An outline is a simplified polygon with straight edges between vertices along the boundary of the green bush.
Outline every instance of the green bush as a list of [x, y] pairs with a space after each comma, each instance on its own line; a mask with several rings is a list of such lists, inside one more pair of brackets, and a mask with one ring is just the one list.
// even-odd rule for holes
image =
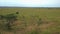
[[[15, 20], [16, 22], [17, 18], [17, 15], [15, 14], [8, 14], [6, 15], [0, 15], [0, 20], [1, 18], [4, 22], [6, 24], [2, 24], [6, 26], [4, 27], [9, 30], [13, 29], [11, 28]], [[5, 20], [6, 21], [4, 21], [4, 20]]]
[[43, 23], [41, 18], [39, 18], [37, 24], [38, 26], [42, 24]]
[[15, 14], [9, 14], [5, 16], [5, 19], [11, 21], [9, 20], [13, 20], [17, 19], [17, 16]]
[[0, 15], [0, 20], [4, 19], [4, 16], [2, 15]]

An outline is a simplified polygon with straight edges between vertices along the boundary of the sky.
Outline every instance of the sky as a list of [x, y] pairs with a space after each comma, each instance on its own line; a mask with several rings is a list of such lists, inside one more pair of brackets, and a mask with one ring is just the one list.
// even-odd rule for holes
[[15, 7], [13, 6], [22, 7], [60, 7], [60, 0], [0, 0], [0, 6], [8, 6]]

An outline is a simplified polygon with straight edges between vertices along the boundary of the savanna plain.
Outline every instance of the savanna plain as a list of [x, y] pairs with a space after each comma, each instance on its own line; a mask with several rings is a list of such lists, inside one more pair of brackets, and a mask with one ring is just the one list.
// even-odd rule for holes
[[[60, 34], [60, 8], [24, 8], [20, 7], [22, 8], [0, 8], [0, 34]], [[16, 17], [15, 18], [15, 16], [16, 16]], [[9, 25], [6, 25], [7, 24]]]

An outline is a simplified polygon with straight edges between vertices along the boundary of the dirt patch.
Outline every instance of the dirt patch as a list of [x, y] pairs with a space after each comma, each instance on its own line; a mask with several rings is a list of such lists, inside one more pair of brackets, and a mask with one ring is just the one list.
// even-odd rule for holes
[[39, 26], [42, 31], [45, 31], [43, 30], [50, 28], [48, 27], [53, 26], [54, 22], [48, 22], [50, 23], [46, 24], [45, 23]]

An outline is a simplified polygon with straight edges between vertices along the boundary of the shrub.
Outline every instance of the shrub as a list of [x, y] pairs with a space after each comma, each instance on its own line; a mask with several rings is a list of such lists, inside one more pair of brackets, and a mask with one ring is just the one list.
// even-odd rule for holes
[[42, 25], [42, 20], [43, 19], [39, 18], [37, 23], [38, 27], [41, 23]]
[[13, 14], [9, 14], [5, 16], [5, 19], [9, 21], [12, 20], [16, 20], [17, 18], [17, 16]]
[[0, 15], [0, 20], [1, 20], [5, 17], [3, 15]]
[[5, 16], [5, 20], [6, 19], [8, 23], [6, 25], [8, 29], [9, 30], [13, 29], [11, 27], [15, 20], [16, 21], [17, 20], [17, 16], [14, 14], [9, 14]]
[[16, 14], [19, 14], [19, 12], [16, 12]]
[[[5, 22], [3, 23], [7, 23], [5, 24], [4, 24], [6, 28], [6, 29], [11, 30], [13, 28], [11, 28], [15, 20], [16, 22], [17, 18], [17, 15], [13, 14], [9, 14], [5, 15], [3, 16], [4, 15], [0, 15], [0, 19], [1, 19]], [[6, 21], [4, 21], [4, 20], [5, 20]]]

